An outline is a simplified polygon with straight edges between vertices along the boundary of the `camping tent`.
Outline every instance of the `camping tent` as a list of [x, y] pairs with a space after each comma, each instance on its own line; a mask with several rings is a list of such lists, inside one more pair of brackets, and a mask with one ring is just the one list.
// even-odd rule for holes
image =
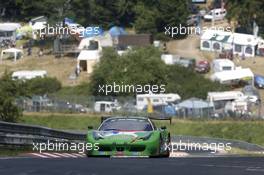
[[224, 84], [228, 84], [239, 83], [241, 81], [245, 81], [249, 83], [249, 84], [253, 84], [254, 75], [250, 68], [246, 68], [244, 69], [239, 69], [226, 71], [218, 72], [214, 73], [211, 77], [211, 80], [220, 82], [220, 83]]
[[206, 30], [201, 37], [200, 44], [200, 48], [201, 50], [210, 51], [215, 51], [219, 52], [226, 51], [232, 51], [233, 54], [237, 54], [241, 56], [250, 57], [254, 57], [255, 55], [255, 51], [259, 43], [260, 38], [258, 38], [253, 35], [239, 33], [235, 33], [217, 30]]
[[212, 115], [213, 113], [213, 108], [214, 110], [213, 104], [210, 103], [197, 98], [190, 98], [178, 104], [177, 106], [179, 113], [180, 116], [187, 117], [208, 117]]
[[255, 37], [254, 35], [243, 34], [239, 33], [234, 33], [234, 42], [233, 53], [236, 54], [240, 55], [240, 56], [244, 55], [246, 57], [254, 57], [255, 55], [255, 49], [258, 43], [258, 41]]
[[232, 48], [233, 36], [231, 32], [220, 31], [214, 30], [206, 30], [201, 37], [200, 49], [202, 50], [209, 51], [214, 51], [221, 52], [225, 50], [232, 50]]
[[23, 53], [23, 51], [19, 49], [13, 48], [9, 48], [11, 49], [2, 50], [1, 55], [1, 63], [3, 59], [3, 55], [6, 54], [13, 54], [14, 55], [14, 59], [15, 63], [16, 61]]
[[117, 37], [121, 35], [126, 35], [127, 34], [125, 30], [124, 29], [124, 28], [116, 26], [114, 26], [110, 28], [109, 32], [111, 36], [111, 37], [115, 38], [113, 37]]

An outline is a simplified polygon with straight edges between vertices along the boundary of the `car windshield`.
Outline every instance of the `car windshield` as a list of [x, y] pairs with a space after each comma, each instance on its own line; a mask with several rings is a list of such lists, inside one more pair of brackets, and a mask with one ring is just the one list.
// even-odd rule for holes
[[113, 130], [124, 131], [152, 131], [153, 129], [152, 125], [151, 124], [148, 120], [142, 119], [135, 119], [120, 118], [116, 119], [111, 119], [105, 120], [102, 124], [99, 129], [101, 131], [109, 131]]

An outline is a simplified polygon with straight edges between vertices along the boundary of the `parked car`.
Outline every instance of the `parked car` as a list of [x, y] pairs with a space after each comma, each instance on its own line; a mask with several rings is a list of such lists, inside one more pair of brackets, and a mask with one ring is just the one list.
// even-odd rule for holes
[[208, 73], [210, 70], [210, 63], [208, 61], [204, 60], [203, 61], [199, 61], [196, 65], [195, 67], [195, 71], [199, 73]]
[[254, 103], [259, 103], [261, 98], [260, 99], [260, 95], [257, 89], [254, 87], [250, 85], [245, 86], [242, 90], [242, 93], [243, 91], [245, 97], [249, 102]]
[[97, 112], [104, 112], [108, 113], [120, 110], [121, 108], [121, 107], [118, 102], [108, 101], [96, 101], [94, 105], [94, 111]]
[[254, 77], [254, 81], [255, 87], [260, 88], [264, 88], [264, 76], [259, 75], [255, 75]]
[[193, 58], [179, 57], [181, 58], [173, 63], [183, 67], [192, 69], [192, 70], [194, 69], [196, 64], [196, 60]]
[[226, 14], [226, 10], [221, 8], [217, 9], [214, 9], [209, 12], [209, 13], [204, 16], [204, 20], [207, 21], [212, 21], [213, 19], [216, 20], [220, 20], [224, 19], [224, 18]]

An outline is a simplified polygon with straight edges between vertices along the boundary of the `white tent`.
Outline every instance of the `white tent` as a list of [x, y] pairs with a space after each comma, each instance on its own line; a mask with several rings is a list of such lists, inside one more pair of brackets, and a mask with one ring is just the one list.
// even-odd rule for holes
[[218, 72], [214, 73], [211, 77], [211, 80], [221, 82], [219, 83], [226, 84], [232, 84], [232, 82], [236, 82], [241, 80], [246, 81], [250, 81], [250, 83], [253, 83], [254, 75], [250, 68], [246, 68], [244, 69], [239, 69], [227, 71]]
[[258, 43], [258, 39], [253, 35], [243, 34], [238, 33], [234, 33], [234, 40], [233, 53], [236, 54], [240, 55], [240, 56], [244, 55], [246, 57], [254, 57], [255, 55], [255, 47], [256, 47]]
[[23, 51], [19, 49], [13, 48], [8, 48], [10, 49], [2, 50], [1, 55], [1, 63], [3, 59], [3, 55], [6, 54], [13, 54], [14, 55], [14, 59], [15, 63], [20, 54], [22, 55], [23, 53]]
[[31, 71], [25, 70], [21, 70], [23, 71], [19, 71], [13, 72], [12, 77], [14, 80], [19, 79], [28, 79], [26, 80], [32, 79], [38, 77], [45, 78], [43, 77], [47, 76], [47, 71], [43, 70], [35, 70]]
[[206, 30], [201, 37], [200, 45], [200, 49], [202, 50], [209, 51], [214, 51], [221, 52], [224, 50], [232, 50], [232, 48], [233, 36], [231, 32], [229, 32], [218, 30]]
[[237, 54], [241, 56], [243, 55], [246, 57], [253, 57], [255, 56], [255, 52], [256, 46], [257, 46], [260, 39], [256, 37], [253, 35], [229, 32], [217, 30], [206, 30], [201, 37], [200, 42], [200, 48], [201, 50], [210, 51], [214, 51], [221, 52], [225, 50], [230, 50], [234, 53], [232, 54]]

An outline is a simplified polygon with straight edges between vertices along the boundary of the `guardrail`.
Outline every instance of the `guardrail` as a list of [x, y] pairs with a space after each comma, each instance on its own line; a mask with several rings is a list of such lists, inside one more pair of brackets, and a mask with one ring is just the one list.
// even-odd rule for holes
[[262, 152], [264, 151], [264, 147], [261, 146], [256, 144], [249, 143], [244, 141], [229, 139], [216, 138], [206, 137], [188, 136], [184, 136], [178, 135], [180, 136], [173, 136], [172, 138], [173, 142], [191, 143], [196, 143], [219, 144], [219, 143], [224, 144], [230, 143], [232, 148], [238, 148], [243, 150], [252, 151], [258, 152], [258, 151]]
[[[58, 130], [39, 126], [23, 124], [13, 123], [4, 122], [0, 121], [0, 146], [2, 145], [13, 147], [27, 147], [32, 146], [33, 143], [45, 143], [49, 140], [51, 142], [84, 142], [87, 134], [81, 133], [77, 133], [65, 131]], [[207, 137], [185, 136], [177, 135], [179, 136], [172, 136], [172, 141], [174, 142], [191, 143], [189, 142], [196, 143], [217, 143], [215, 144], [221, 143], [225, 144], [227, 143], [231, 143], [231, 146], [234, 147], [249, 151], [264, 151], [264, 147], [254, 144], [248, 143], [243, 141], [226, 139], [214, 138]]]
[[69, 132], [53, 129], [52, 129], [45, 127], [30, 125], [14, 123], [2, 122], [0, 122], [0, 145], [6, 145], [13, 146], [26, 147], [31, 145], [34, 143], [44, 143], [48, 141], [48, 140], [52, 142], [52, 141], [57, 142], [55, 141], [66, 142], [84, 142], [85, 140], [86, 134], [77, 133]]

